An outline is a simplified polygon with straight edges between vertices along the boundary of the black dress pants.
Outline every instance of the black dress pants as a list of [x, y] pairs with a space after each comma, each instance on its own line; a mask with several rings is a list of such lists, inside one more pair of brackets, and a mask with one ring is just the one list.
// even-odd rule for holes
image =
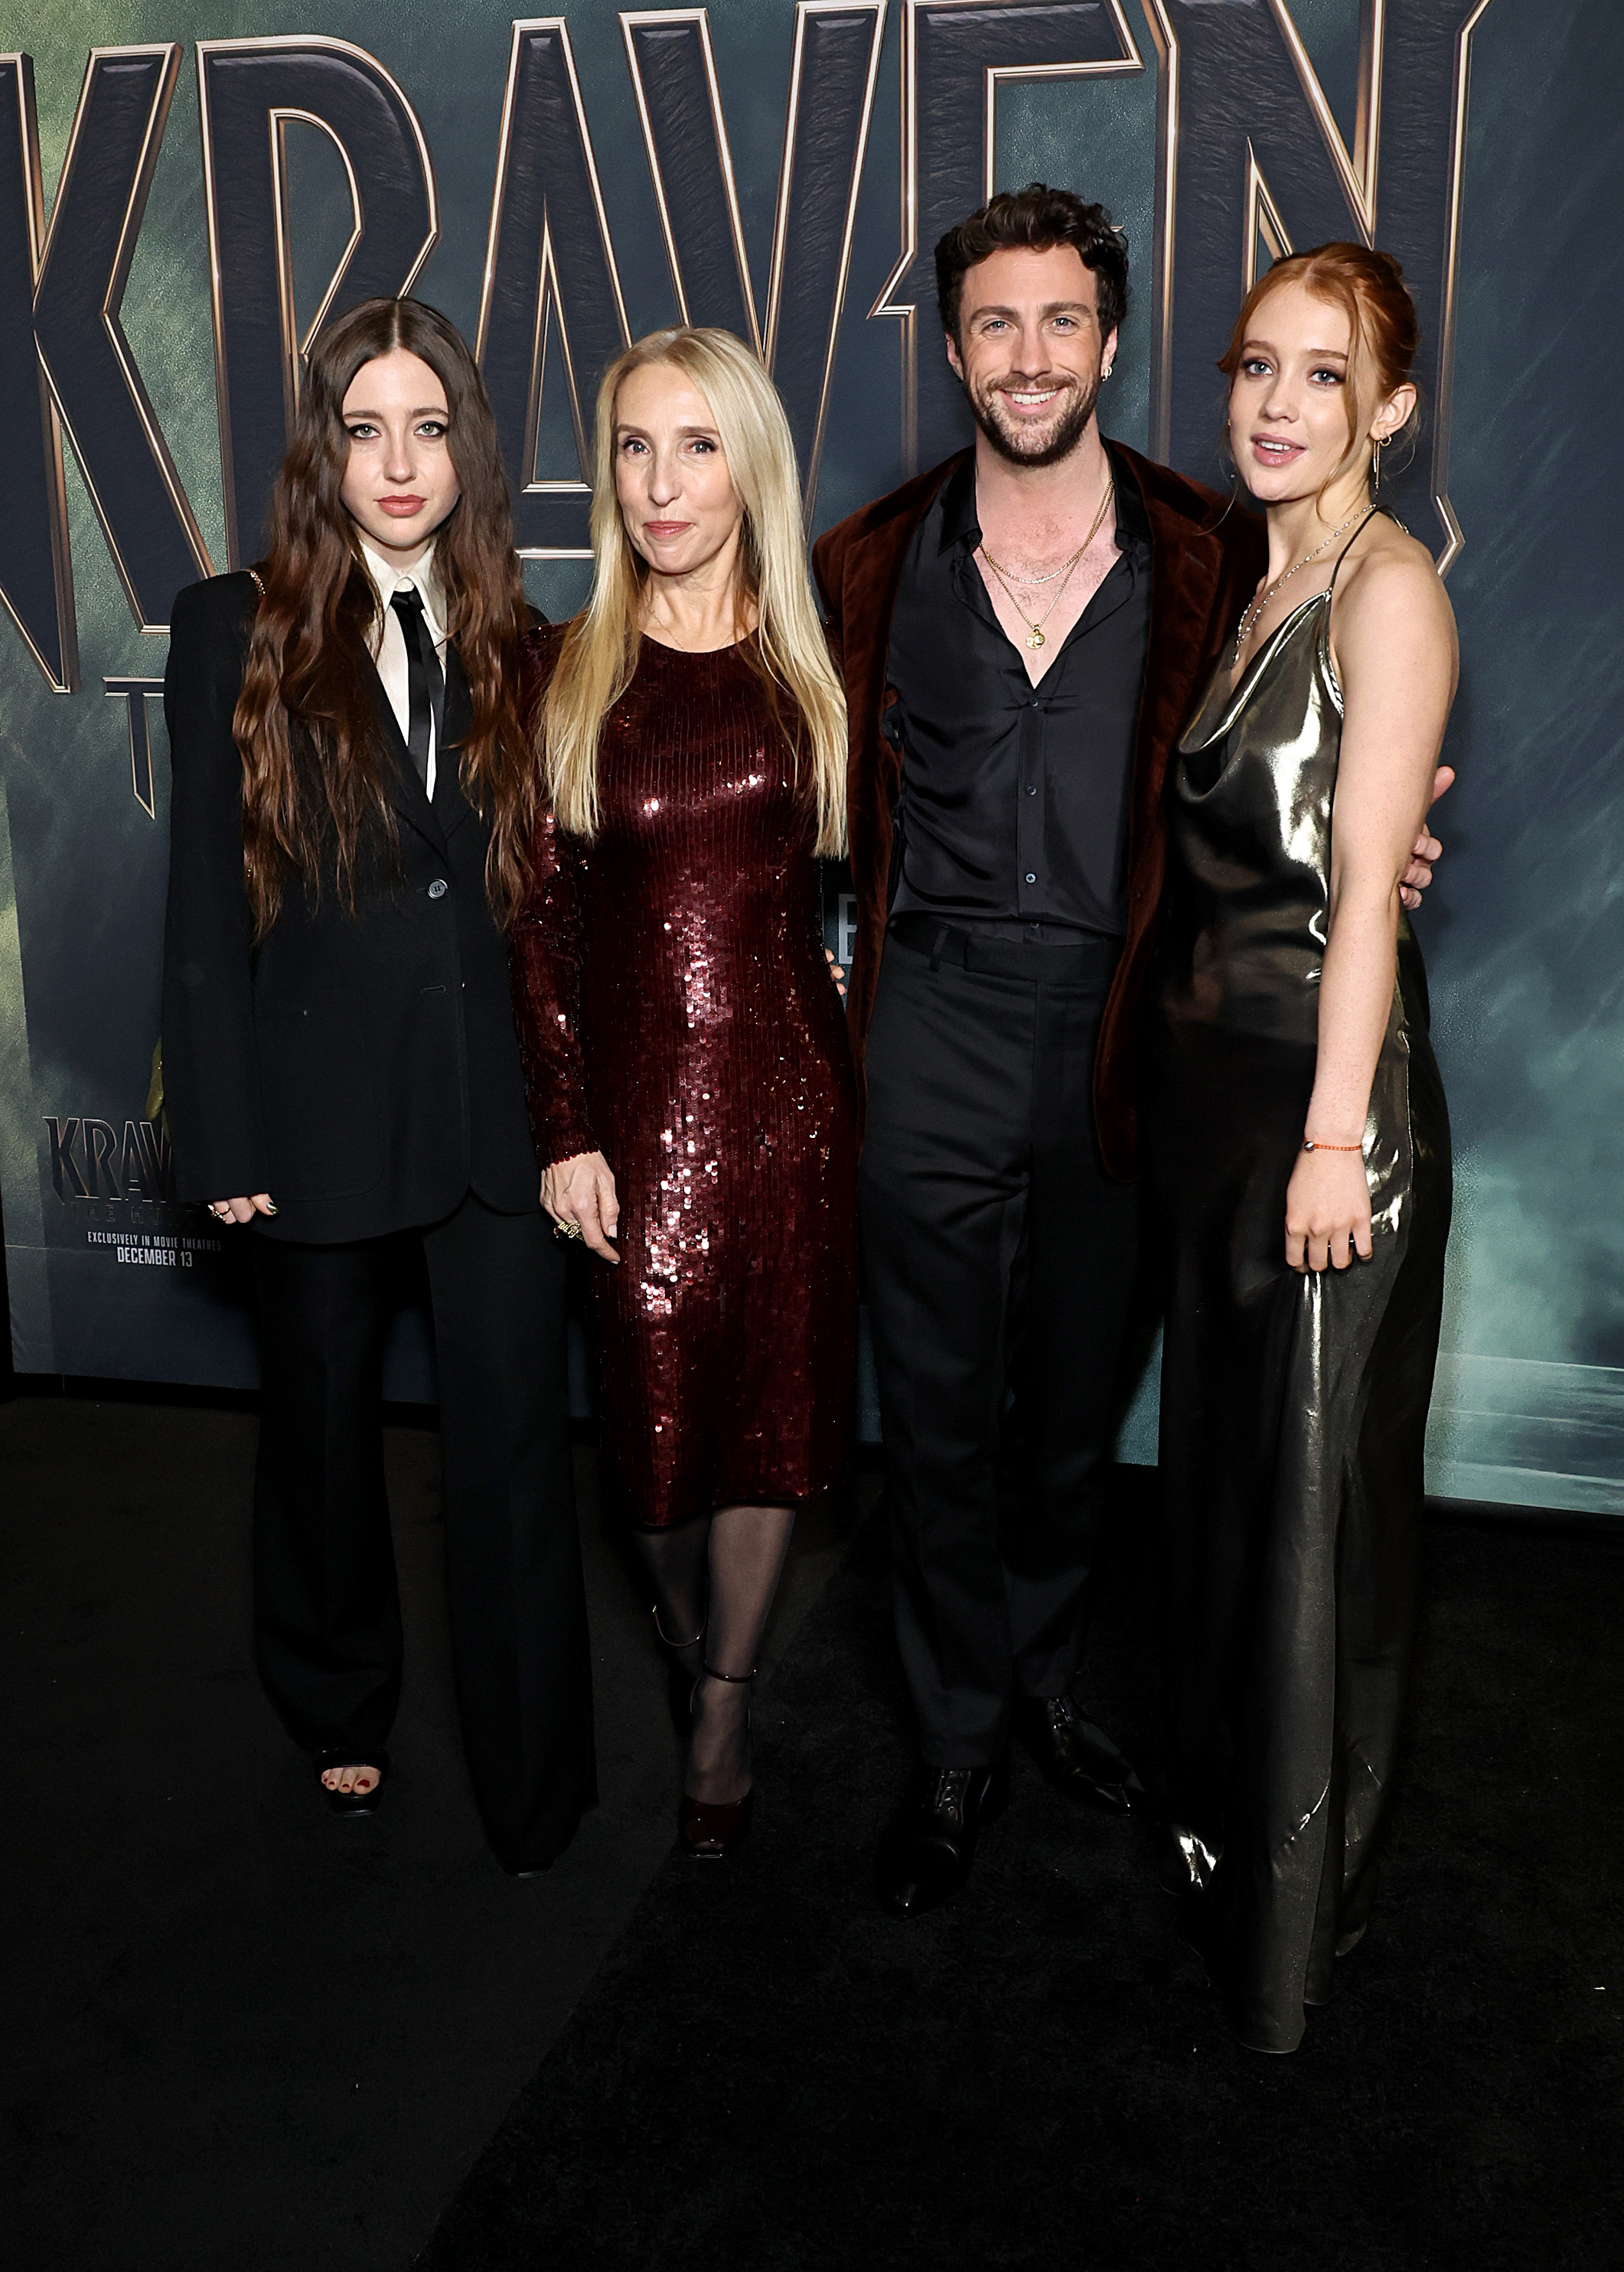
[[[595, 1791], [589, 1655], [567, 1416], [563, 1260], [542, 1213], [498, 1214], [470, 1193], [448, 1218], [419, 1232], [430, 1281], [439, 1381], [449, 1606], [458, 1705], [471, 1779], [490, 1846], [509, 1869], [543, 1868], [564, 1849]], [[390, 1238], [318, 1246], [259, 1237], [254, 1242], [261, 1314], [263, 1395], [255, 1504], [255, 1648], [265, 1686], [290, 1733], [303, 1747], [363, 1754], [385, 1742], [400, 1691], [401, 1625], [382, 1466], [381, 1366], [396, 1256]]]
[[1091, 1081], [1099, 1022], [1116, 956], [1114, 941], [1060, 947], [984, 942], [952, 930], [916, 948], [924, 918], [887, 938], [866, 1054], [868, 1104], [859, 1203], [894, 1534], [894, 1606], [899, 1642], [927, 1762], [942, 1768], [988, 1765], [1004, 1745], [1012, 1696], [1056, 1697], [1074, 1672], [1090, 1559], [1113, 1453], [1114, 1388], [1134, 1282], [1138, 1219], [1135, 1192], [1104, 1175], [1095, 1135]]

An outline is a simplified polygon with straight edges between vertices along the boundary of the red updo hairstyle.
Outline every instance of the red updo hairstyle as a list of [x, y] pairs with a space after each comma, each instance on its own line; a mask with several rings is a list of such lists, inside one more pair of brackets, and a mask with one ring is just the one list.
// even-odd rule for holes
[[[1350, 322], [1350, 372], [1358, 374], [1347, 393], [1350, 455], [1357, 454], [1360, 444], [1359, 378], [1372, 373], [1383, 400], [1411, 379], [1418, 345], [1418, 320], [1398, 263], [1388, 253], [1351, 242], [1335, 242], [1281, 259], [1258, 278], [1242, 305], [1229, 347], [1217, 366], [1232, 382], [1258, 307], [1275, 288], [1298, 282], [1315, 296], [1344, 310]], [[1418, 421], [1418, 406], [1400, 432], [1412, 432]]]

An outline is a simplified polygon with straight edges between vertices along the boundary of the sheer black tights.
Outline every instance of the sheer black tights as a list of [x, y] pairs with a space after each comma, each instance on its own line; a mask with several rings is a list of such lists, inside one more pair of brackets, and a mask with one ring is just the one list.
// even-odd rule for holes
[[[713, 1515], [663, 1530], [640, 1529], [635, 1537], [654, 1591], [662, 1635], [698, 1683], [685, 1787], [689, 1796], [712, 1805], [739, 1799], [751, 1786], [747, 1715], [752, 1692], [747, 1678], [755, 1669], [760, 1640], [790, 1543], [794, 1517], [790, 1507], [733, 1506], [718, 1509]], [[733, 1680], [705, 1677], [706, 1667]]]

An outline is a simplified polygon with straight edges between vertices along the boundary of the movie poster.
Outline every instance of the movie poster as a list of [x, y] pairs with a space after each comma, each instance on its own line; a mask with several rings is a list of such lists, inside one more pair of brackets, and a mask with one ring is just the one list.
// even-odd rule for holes
[[[578, 0], [550, 15], [303, 0], [0, 0], [0, 348], [12, 453], [0, 555], [0, 1178], [15, 1363], [21, 1371], [244, 1386], [257, 1365], [241, 1254], [201, 1210], [177, 1206], [156, 1073], [168, 781], [161, 695], [169, 607], [181, 585], [251, 559], [307, 342], [327, 314], [372, 291], [415, 291], [475, 340], [506, 447], [531, 596], [556, 617], [585, 594], [582, 438], [602, 365], [629, 338], [681, 317], [733, 328], [760, 351], [785, 397], [805, 482], [809, 535], [958, 446], [969, 432], [934, 317], [931, 247], [991, 190], [1041, 178], [1103, 201], [1129, 232], [1134, 299], [1103, 416], [1109, 432], [1219, 486], [1220, 354], [1246, 286], [1272, 258], [1332, 237], [1363, 237], [1399, 257], [1422, 312], [1425, 429], [1410, 466], [1387, 471], [1396, 509], [1444, 569], [1461, 627], [1463, 676], [1447, 752], [1460, 781], [1435, 817], [1447, 856], [1418, 923], [1455, 1128], [1457, 1204], [1428, 1482], [1444, 1496], [1624, 1513], [1624, 673], [1612, 569], [1621, 468], [1614, 371], [1624, 333], [1624, 11], [1602, 0], [740, 0], [650, 11]], [[408, 1289], [389, 1370], [393, 1394], [431, 1397], [431, 1358]], [[1126, 1416], [1124, 1455], [1154, 1458], [1154, 1359]], [[849, 899], [830, 876], [829, 943], [849, 947]]]

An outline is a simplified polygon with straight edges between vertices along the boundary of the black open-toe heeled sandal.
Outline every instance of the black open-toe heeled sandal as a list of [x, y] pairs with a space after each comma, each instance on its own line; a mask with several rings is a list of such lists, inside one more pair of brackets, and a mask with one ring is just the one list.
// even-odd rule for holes
[[[385, 1751], [363, 1754], [350, 1749], [329, 1748], [316, 1753], [313, 1766], [318, 1789], [332, 1811], [341, 1816], [363, 1817], [377, 1813], [390, 1763]], [[346, 1792], [330, 1788], [321, 1780], [325, 1774], [348, 1767], [374, 1769], [379, 1780], [366, 1792]]]
[[[750, 1827], [753, 1812], [753, 1788], [736, 1801], [715, 1805], [695, 1799], [685, 1791], [680, 1797], [678, 1814], [679, 1842], [684, 1851], [695, 1859], [722, 1859], [742, 1842]], [[756, 1668], [747, 1676], [729, 1675], [707, 1663], [701, 1675], [734, 1685], [747, 1685], [756, 1678]], [[700, 1683], [695, 1681], [690, 1693], [691, 1702]], [[746, 1713], [746, 1732], [750, 1724]]]

